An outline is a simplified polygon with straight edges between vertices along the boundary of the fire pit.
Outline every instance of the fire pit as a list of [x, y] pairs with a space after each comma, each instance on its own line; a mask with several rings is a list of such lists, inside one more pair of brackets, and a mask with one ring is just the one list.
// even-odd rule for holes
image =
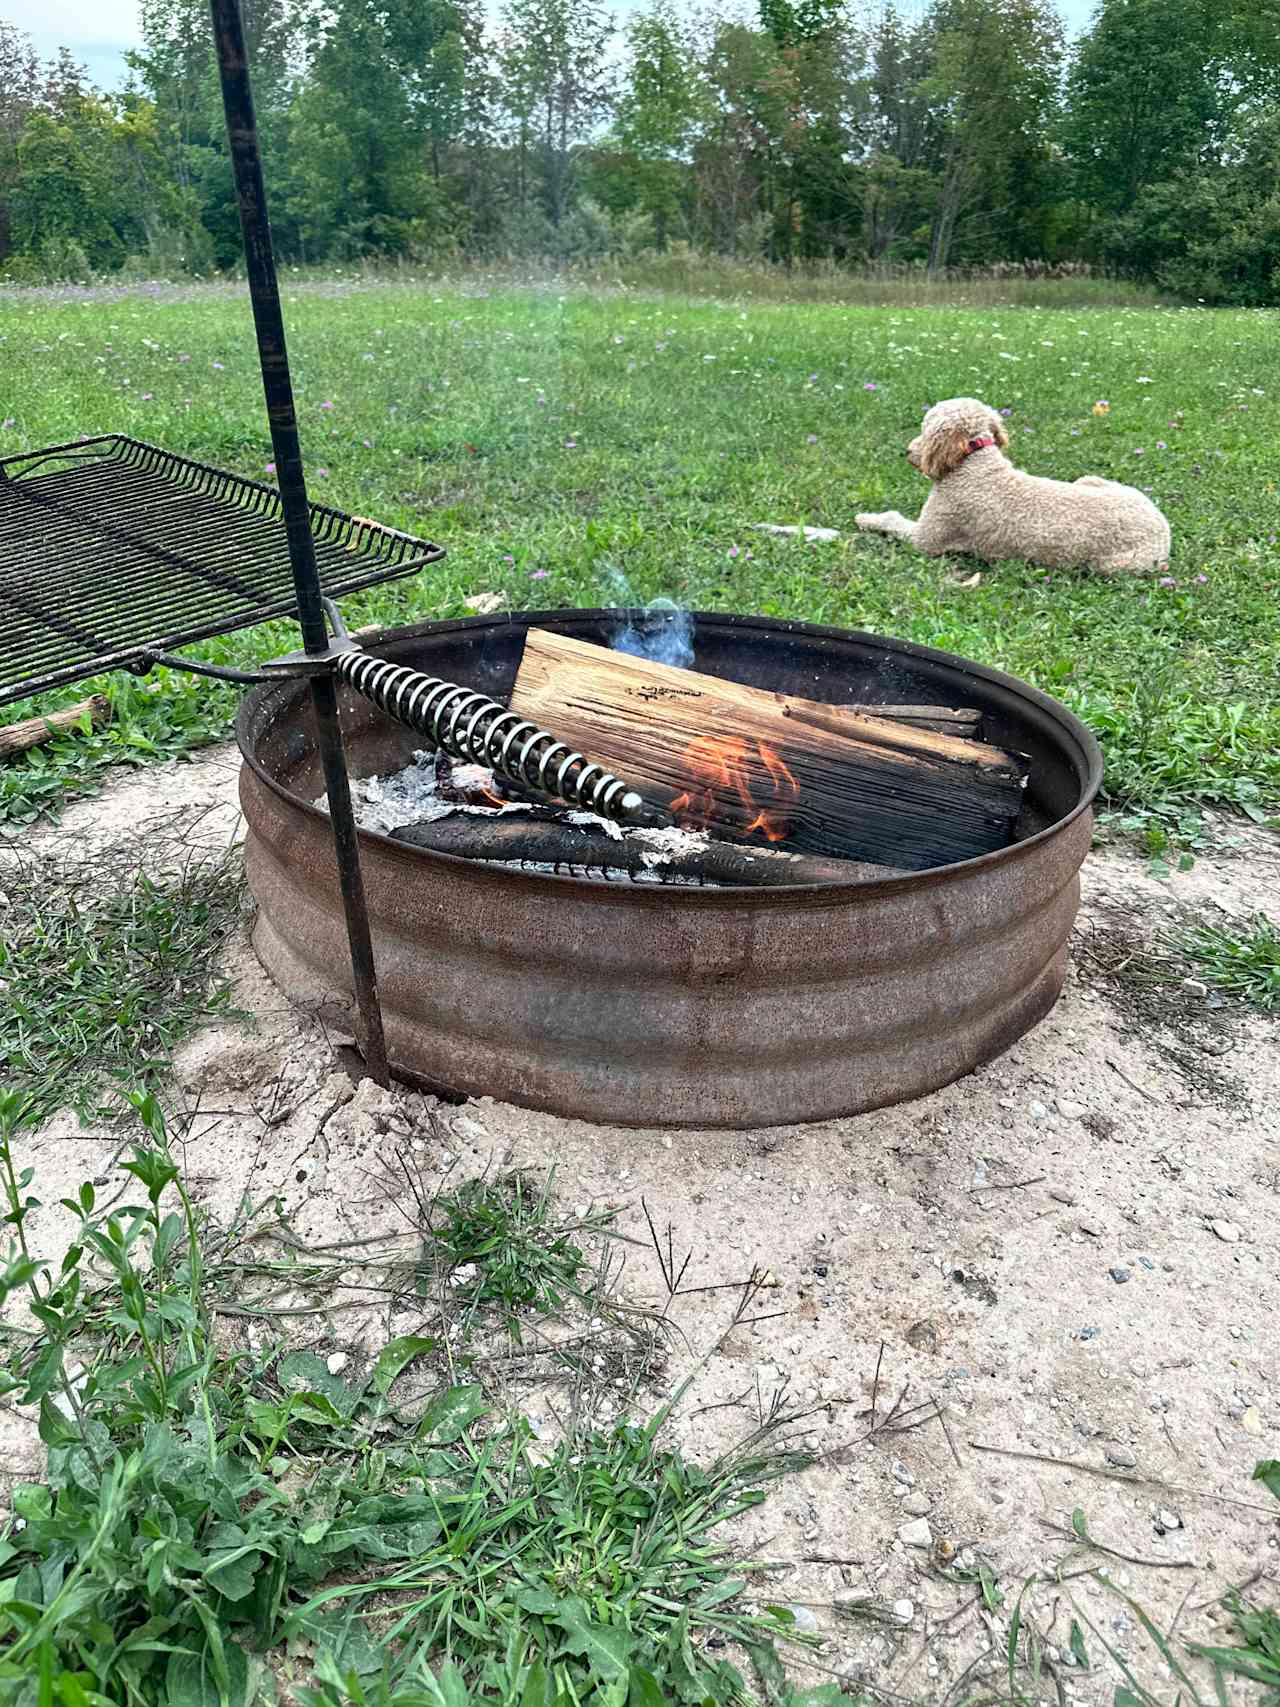
[[[1031, 778], [1013, 844], [958, 864], [838, 885], [747, 888], [656, 887], [487, 865], [361, 831], [360, 844], [390, 1058], [399, 1076], [436, 1091], [494, 1097], [570, 1116], [621, 1124], [695, 1128], [761, 1126], [853, 1114], [927, 1093], [999, 1053], [1046, 1014], [1062, 986], [1102, 763], [1095, 739], [1066, 709], [1017, 679], [940, 652], [855, 632], [729, 614], [696, 616], [694, 668], [711, 675], [817, 701], [976, 707], [990, 741], [1030, 757]], [[253, 943], [267, 970], [291, 998], [306, 1004], [350, 999], [349, 966], [330, 827], [315, 802], [325, 789], [305, 683], [293, 679], [253, 691], [238, 718], [248, 880], [259, 909]], [[370, 649], [377, 656], [506, 699], [531, 626], [607, 645], [624, 612], [565, 611], [425, 624], [388, 633]], [[356, 779], [383, 775], [409, 763], [422, 738], [344, 687], [342, 713], [349, 764]]]

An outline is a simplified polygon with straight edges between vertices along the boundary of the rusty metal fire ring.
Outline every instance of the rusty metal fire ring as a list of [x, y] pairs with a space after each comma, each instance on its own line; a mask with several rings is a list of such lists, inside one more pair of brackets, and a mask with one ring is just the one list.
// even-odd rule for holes
[[[834, 1118], [905, 1100], [942, 1086], [1001, 1052], [1049, 1012], [1061, 988], [1103, 764], [1096, 740], [1069, 710], [1013, 676], [932, 649], [848, 630], [709, 612], [696, 615], [696, 669], [814, 700], [977, 706], [991, 741], [1031, 754], [1034, 766], [1018, 842], [983, 857], [898, 877], [820, 888], [677, 888], [605, 883], [470, 862], [361, 831], [361, 850], [391, 1062], [404, 1079], [456, 1095], [485, 1095], [578, 1118], [649, 1128], [743, 1128]], [[305, 684], [286, 682], [251, 692], [238, 717], [248, 880], [258, 908], [253, 943], [266, 969], [294, 1001], [323, 1006], [350, 1002], [348, 954], [328, 822], [314, 802], [323, 788]], [[504, 698], [515, 675], [527, 627], [538, 625], [604, 642], [626, 612], [558, 611], [422, 624], [382, 635], [373, 652]], [[343, 723], [353, 776], [381, 775], [408, 761], [421, 739], [357, 696], [343, 693]]]

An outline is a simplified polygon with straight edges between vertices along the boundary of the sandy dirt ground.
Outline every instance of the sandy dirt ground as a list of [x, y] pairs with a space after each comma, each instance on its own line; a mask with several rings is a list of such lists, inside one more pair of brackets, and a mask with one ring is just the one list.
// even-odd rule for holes
[[[275, 1195], [307, 1244], [407, 1234], [405, 1179], [432, 1193], [445, 1180], [496, 1168], [556, 1169], [556, 1196], [567, 1211], [618, 1203], [620, 1230], [646, 1241], [641, 1199], [686, 1270], [681, 1295], [667, 1302], [658, 1258], [642, 1242], [628, 1248], [622, 1294], [664, 1306], [672, 1328], [663, 1369], [640, 1392], [647, 1407], [695, 1372], [670, 1429], [681, 1450], [702, 1459], [748, 1433], [776, 1403], [802, 1414], [791, 1430], [817, 1457], [743, 1522], [733, 1541], [772, 1563], [759, 1597], [787, 1604], [826, 1640], [808, 1680], [833, 1674], [920, 1702], [951, 1702], [999, 1668], [1018, 1591], [1046, 1644], [1040, 1699], [1110, 1703], [1120, 1676], [1105, 1639], [1163, 1704], [1177, 1692], [1134, 1608], [1185, 1640], [1224, 1641], [1230, 1628], [1217, 1598], [1246, 1580], [1268, 1605], [1280, 1601], [1280, 1509], [1251, 1475], [1257, 1460], [1280, 1456], [1280, 1065], [1276, 1026], [1192, 987], [1148, 977], [1144, 945], [1181, 908], [1238, 920], [1260, 909], [1280, 918], [1280, 843], [1265, 831], [1231, 829], [1234, 846], [1160, 882], [1132, 854], [1099, 848], [1087, 862], [1072, 974], [1055, 1012], [1002, 1058], [927, 1099], [856, 1118], [746, 1132], [670, 1133], [597, 1127], [484, 1100], [459, 1106], [353, 1083], [339, 1068], [331, 1032], [289, 1008], [253, 959], [246, 924], [227, 954], [243, 1021], [209, 1026], [180, 1051], [169, 1101], [191, 1184], [216, 1219]], [[226, 848], [238, 834], [235, 749], [217, 748], [188, 763], [138, 772], [20, 839], [24, 859], [133, 849], [150, 869]], [[22, 1146], [48, 1205], [89, 1177], [106, 1181], [127, 1134], [60, 1115]], [[296, 1341], [362, 1366], [389, 1336], [418, 1326], [413, 1311], [346, 1289], [292, 1330]], [[39, 1468], [30, 1420], [0, 1411], [0, 1463], [7, 1481]], [[558, 1389], [525, 1379], [503, 1388], [541, 1427], [554, 1427]], [[752, 1270], [769, 1272], [748, 1313], [768, 1319], [730, 1328]], [[47, 1252], [66, 1238], [60, 1210], [41, 1211], [37, 1237]], [[981, 1559], [1006, 1598], [988, 1608], [973, 1585]], [[1068, 1648], [1077, 1618], [1093, 1665], [1083, 1674]], [[1085, 1552], [1069, 1533], [1077, 1510], [1103, 1552]], [[602, 1380], [592, 1399], [607, 1420], [621, 1401]]]

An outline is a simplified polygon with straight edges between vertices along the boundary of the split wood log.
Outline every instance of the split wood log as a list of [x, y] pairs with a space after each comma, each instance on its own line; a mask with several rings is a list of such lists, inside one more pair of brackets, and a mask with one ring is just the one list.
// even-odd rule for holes
[[530, 630], [510, 702], [511, 708], [620, 774], [651, 803], [673, 812], [679, 822], [710, 827], [721, 837], [784, 840], [796, 850], [914, 870], [946, 864], [1005, 847], [1013, 837], [1030, 765], [1024, 757], [999, 748], [644, 660], [548, 631]]
[[666, 832], [634, 831], [618, 838], [595, 826], [570, 824], [556, 812], [538, 810], [488, 817], [466, 812], [393, 829], [391, 838], [416, 847], [483, 861], [562, 865], [634, 876], [651, 872], [660, 879], [678, 876], [729, 885], [770, 886], [849, 883], [903, 874], [892, 869], [864, 863], [807, 856], [765, 846], [756, 847], [708, 840], [704, 845], [672, 850], [659, 840]]
[[87, 715], [92, 726], [104, 722], [110, 717], [110, 702], [105, 695], [97, 695], [67, 708], [0, 728], [0, 757], [12, 756], [54, 739], [62, 732], [78, 726]]

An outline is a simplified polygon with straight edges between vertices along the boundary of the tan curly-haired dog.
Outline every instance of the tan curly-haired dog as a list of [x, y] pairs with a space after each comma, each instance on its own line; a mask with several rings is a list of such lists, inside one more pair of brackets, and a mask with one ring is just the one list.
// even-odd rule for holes
[[856, 515], [858, 527], [906, 539], [927, 556], [962, 552], [990, 561], [1018, 558], [1049, 568], [1088, 568], [1103, 573], [1153, 571], [1167, 566], [1171, 541], [1170, 525], [1153, 503], [1137, 489], [1100, 477], [1086, 476], [1072, 483], [1031, 476], [1013, 467], [1002, 453], [1009, 440], [999, 415], [979, 400], [964, 398], [939, 402], [925, 414], [920, 433], [907, 448], [908, 460], [934, 483], [919, 520], [912, 522], [897, 512]]

